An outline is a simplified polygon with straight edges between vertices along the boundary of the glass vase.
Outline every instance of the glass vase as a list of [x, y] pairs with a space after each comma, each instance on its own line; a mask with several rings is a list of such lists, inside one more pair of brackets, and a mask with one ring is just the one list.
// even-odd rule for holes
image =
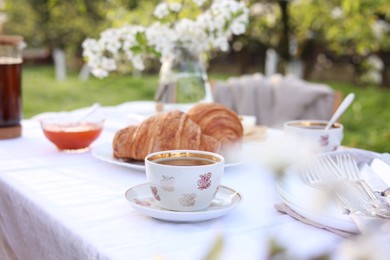
[[210, 86], [208, 80], [207, 74], [201, 61], [199, 55], [195, 55], [184, 48], [176, 47], [171, 55], [164, 60], [161, 67], [159, 75], [159, 83], [156, 95], [157, 111], [167, 111], [177, 109], [185, 112], [196, 103], [203, 102], [212, 102], [213, 100]]

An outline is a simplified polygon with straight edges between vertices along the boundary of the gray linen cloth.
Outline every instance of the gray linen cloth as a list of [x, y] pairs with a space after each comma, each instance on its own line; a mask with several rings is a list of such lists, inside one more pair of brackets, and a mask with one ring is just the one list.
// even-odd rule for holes
[[284, 77], [278, 74], [268, 77], [263, 76], [262, 74], [257, 73], [250, 75], [245, 75], [238, 77], [232, 77], [225, 81], [217, 81], [214, 85], [214, 101], [222, 104], [234, 110], [239, 114], [256, 116], [257, 124], [264, 125], [276, 128], [281, 128], [284, 122], [289, 120], [306, 119], [329, 120], [333, 111], [333, 105], [335, 98], [335, 91], [327, 85], [307, 82], [291, 76]]

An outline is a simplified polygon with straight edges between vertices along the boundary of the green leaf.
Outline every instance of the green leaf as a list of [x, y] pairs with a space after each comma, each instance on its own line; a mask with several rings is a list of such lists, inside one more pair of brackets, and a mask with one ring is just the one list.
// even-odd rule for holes
[[145, 46], [147, 45], [147, 41], [145, 33], [141, 32], [138, 32], [136, 35], [136, 39], [139, 44]]

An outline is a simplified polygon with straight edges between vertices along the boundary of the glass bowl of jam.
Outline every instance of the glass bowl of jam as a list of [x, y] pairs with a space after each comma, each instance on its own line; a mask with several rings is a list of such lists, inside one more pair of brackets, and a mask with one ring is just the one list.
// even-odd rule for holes
[[89, 150], [90, 146], [100, 135], [103, 129], [104, 125], [104, 119], [100, 118], [93, 118], [84, 119], [80, 121], [69, 118], [64, 117], [62, 118], [45, 118], [40, 120], [41, 127], [46, 138], [56, 146], [60, 151], [72, 153], [80, 153], [85, 152]]

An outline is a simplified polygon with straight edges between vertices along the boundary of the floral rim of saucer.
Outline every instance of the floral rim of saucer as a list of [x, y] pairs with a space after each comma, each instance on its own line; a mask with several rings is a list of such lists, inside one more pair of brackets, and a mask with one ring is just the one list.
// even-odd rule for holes
[[242, 197], [240, 193], [231, 188], [222, 185], [219, 187], [214, 199], [208, 208], [198, 211], [186, 212], [172, 211], [159, 207], [154, 199], [148, 183], [137, 185], [128, 189], [125, 194], [126, 199], [129, 201], [133, 208], [150, 217], [161, 220], [171, 222], [199, 222], [214, 219], [223, 216], [237, 207], [242, 202]]

